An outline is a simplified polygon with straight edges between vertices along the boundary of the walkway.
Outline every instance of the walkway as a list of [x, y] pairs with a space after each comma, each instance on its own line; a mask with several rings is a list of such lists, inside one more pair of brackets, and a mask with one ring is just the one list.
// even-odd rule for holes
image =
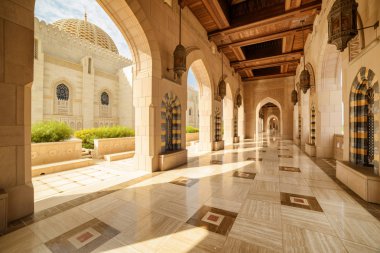
[[247, 140], [235, 148], [217, 152], [195, 158], [180, 169], [149, 175], [107, 190], [96, 196], [71, 203], [69, 207], [56, 210], [54, 214], [47, 212], [22, 222], [30, 224], [0, 238], [0, 252], [131, 252], [138, 253], [161, 252], [167, 253], [172, 252], [310, 252], [322, 253], [329, 252], [380, 252], [380, 222], [364, 209], [357, 201], [344, 191], [311, 160], [289, 141], [266, 141], [256, 142]]

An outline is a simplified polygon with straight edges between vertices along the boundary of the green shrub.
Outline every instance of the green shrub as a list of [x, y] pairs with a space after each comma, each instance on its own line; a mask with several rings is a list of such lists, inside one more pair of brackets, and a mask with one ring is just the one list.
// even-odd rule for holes
[[66, 124], [62, 122], [54, 121], [42, 121], [44, 122], [39, 122], [32, 125], [31, 136], [31, 140], [33, 143], [50, 142], [57, 142], [69, 139], [72, 135], [72, 129]]
[[112, 127], [105, 127], [86, 129], [81, 130], [77, 131], [74, 133], [75, 137], [76, 137], [82, 140], [82, 145], [84, 148], [93, 149], [94, 147], [94, 139], [112, 138], [127, 137], [131, 137], [135, 136], [135, 134], [134, 130], [127, 127], [119, 126], [116, 126]]
[[199, 131], [199, 129], [191, 126], [186, 126], [186, 133], [198, 133]]

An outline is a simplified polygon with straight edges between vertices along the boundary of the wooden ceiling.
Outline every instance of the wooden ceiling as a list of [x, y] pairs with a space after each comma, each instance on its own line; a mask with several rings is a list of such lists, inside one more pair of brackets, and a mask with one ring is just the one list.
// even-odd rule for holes
[[[294, 75], [298, 64], [303, 53], [303, 35], [306, 42], [307, 35], [312, 32], [314, 19], [321, 9], [321, 0], [184, 0], [184, 4], [191, 10], [208, 32], [209, 40], [214, 42], [223, 53], [229, 58], [231, 65], [241, 76], [244, 81], [290, 76]], [[301, 21], [304, 21], [303, 30]]]

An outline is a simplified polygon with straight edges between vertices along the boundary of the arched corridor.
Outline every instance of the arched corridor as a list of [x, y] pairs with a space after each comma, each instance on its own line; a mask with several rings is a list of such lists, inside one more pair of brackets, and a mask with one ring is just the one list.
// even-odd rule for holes
[[[199, 0], [99, 0], [95, 1], [23, 0], [3, 0], [0, 6], [0, 109], [0, 252], [243, 252], [380, 252], [380, 233], [379, 108], [380, 38], [378, 32], [380, 2], [375, 0], [223, 1]], [[37, 16], [36, 1], [41, 1], [37, 9], [50, 16], [48, 22]], [[83, 7], [83, 20], [76, 13]], [[101, 13], [86, 4], [95, 4]], [[350, 9], [343, 16], [343, 7]]]

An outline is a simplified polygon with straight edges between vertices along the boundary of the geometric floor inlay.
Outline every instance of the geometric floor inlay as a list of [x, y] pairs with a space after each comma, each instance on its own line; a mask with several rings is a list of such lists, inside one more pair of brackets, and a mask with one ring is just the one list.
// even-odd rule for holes
[[293, 158], [293, 156], [289, 155], [278, 155], [278, 157], [283, 158]]
[[253, 180], [255, 178], [256, 174], [254, 173], [246, 172], [236, 171], [233, 173], [233, 177], [248, 179], [252, 179]]
[[250, 157], [246, 159], [249, 161], [262, 161], [262, 158], [258, 158]]
[[201, 227], [213, 232], [223, 235], [228, 235], [228, 234], [232, 227], [238, 214], [236, 213], [220, 209], [207, 206], [202, 206], [186, 223], [194, 226]]
[[293, 167], [283, 166], [279, 166], [279, 170], [281, 171], [292, 172], [301, 172], [299, 168]]
[[53, 253], [72, 252], [90, 252], [94, 250], [121, 232], [112, 227], [95, 218], [91, 220], [47, 242], [45, 244]]
[[306, 209], [316, 211], [323, 212], [323, 211], [316, 198], [311, 196], [307, 196], [303, 195], [295, 194], [281, 192], [280, 194], [281, 198], [281, 204], [284, 205]]
[[183, 186], [190, 187], [199, 181], [199, 179], [190, 178], [184, 177], [180, 177], [176, 179], [170, 182], [170, 183]]
[[222, 165], [223, 163], [223, 161], [217, 160], [212, 160], [211, 159], [210, 164], [215, 164]]

